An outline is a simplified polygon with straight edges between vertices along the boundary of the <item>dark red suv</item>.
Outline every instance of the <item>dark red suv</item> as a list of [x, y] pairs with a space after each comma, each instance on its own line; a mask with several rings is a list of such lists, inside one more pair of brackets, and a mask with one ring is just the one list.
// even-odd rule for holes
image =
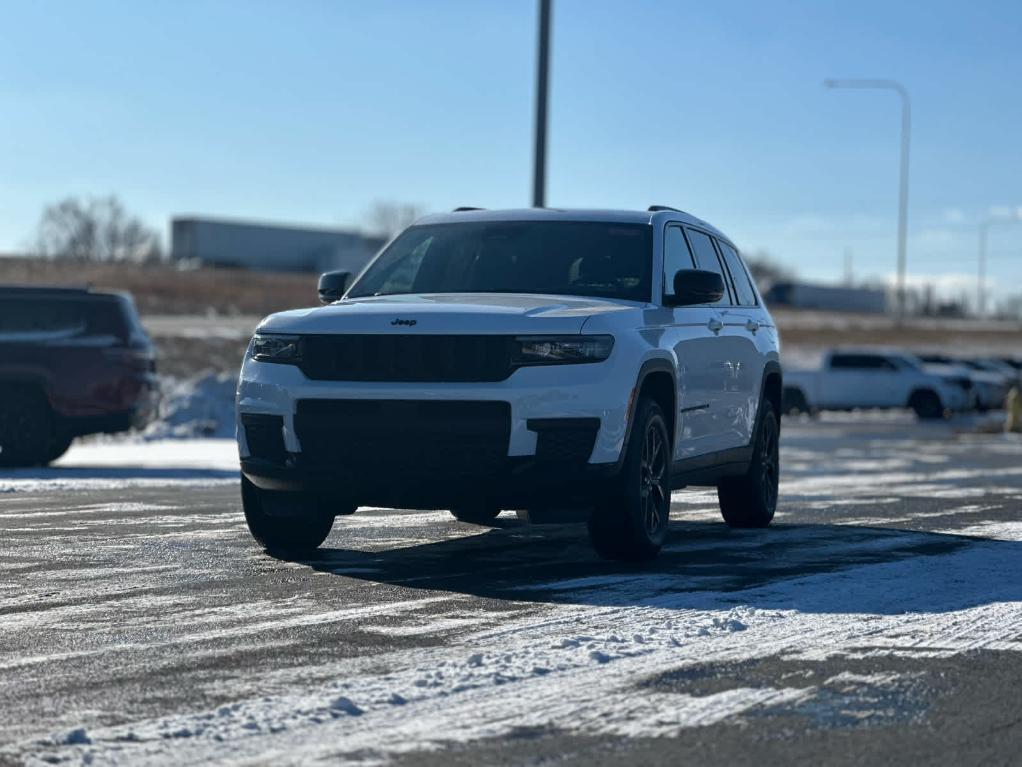
[[89, 289], [0, 286], [0, 466], [22, 466], [47, 464], [64, 454], [75, 437], [88, 434], [117, 432], [144, 425], [153, 417], [158, 400], [154, 349], [139, 320], [131, 298], [127, 294], [96, 292]]

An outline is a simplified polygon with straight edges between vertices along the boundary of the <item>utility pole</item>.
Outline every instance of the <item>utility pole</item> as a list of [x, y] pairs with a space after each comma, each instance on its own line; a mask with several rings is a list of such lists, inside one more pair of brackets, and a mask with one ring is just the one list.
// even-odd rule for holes
[[980, 222], [979, 231], [978, 266], [977, 281], [977, 315], [980, 317], [984, 316], [986, 309], [986, 277], [987, 243], [990, 226], [995, 223], [1006, 223], [1022, 221], [1022, 206], [1015, 209], [1006, 216], [988, 217]]
[[897, 81], [882, 79], [856, 79], [844, 80], [826, 79], [823, 84], [828, 88], [878, 89], [893, 90], [898, 93], [901, 99], [901, 140], [900, 145], [898, 222], [897, 265], [897, 296], [899, 320], [904, 320], [906, 312], [906, 268], [908, 195], [909, 185], [909, 161], [911, 122], [910, 98], [907, 89]]
[[532, 206], [538, 208], [545, 207], [546, 168], [546, 153], [548, 114], [549, 49], [551, 8], [552, 0], [539, 0], [538, 43], [535, 119], [535, 134]]

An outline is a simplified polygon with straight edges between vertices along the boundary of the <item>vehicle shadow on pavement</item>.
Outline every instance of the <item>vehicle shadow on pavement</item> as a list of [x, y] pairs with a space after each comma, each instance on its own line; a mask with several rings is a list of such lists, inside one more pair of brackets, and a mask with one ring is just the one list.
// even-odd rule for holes
[[129, 466], [107, 466], [43, 467], [19, 469], [0, 469], [0, 482], [7, 480], [22, 481], [40, 481], [96, 479], [105, 480], [122, 479], [183, 480], [201, 480], [240, 479], [238, 470], [179, 467], [163, 467]]
[[498, 600], [556, 603], [692, 608], [743, 605], [810, 612], [893, 614], [958, 610], [995, 602], [1022, 601], [1022, 580], [1014, 577], [1022, 564], [1022, 543], [983, 539], [946, 534], [848, 525], [778, 524], [767, 530], [732, 530], [716, 522], [674, 521], [660, 558], [643, 566], [600, 561], [589, 547], [583, 525], [532, 526], [511, 520], [497, 520], [499, 525], [478, 535], [452, 538], [395, 549], [370, 551], [323, 547], [316, 558], [302, 561], [318, 571], [394, 586], [450, 592]]

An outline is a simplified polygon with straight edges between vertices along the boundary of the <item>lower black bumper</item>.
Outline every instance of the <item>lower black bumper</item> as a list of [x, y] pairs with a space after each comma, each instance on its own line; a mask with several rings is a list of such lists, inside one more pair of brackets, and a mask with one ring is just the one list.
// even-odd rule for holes
[[422, 471], [400, 466], [379, 466], [373, 471], [346, 471], [343, 466], [330, 467], [302, 465], [301, 456], [291, 454], [284, 465], [255, 458], [241, 459], [241, 469], [246, 478], [261, 489], [283, 491], [310, 491], [362, 505], [420, 509], [445, 508], [464, 500], [484, 499], [505, 508], [526, 508], [538, 504], [565, 503], [590, 500], [604, 492], [619, 470], [618, 464], [572, 464], [541, 461], [532, 456], [507, 458], [503, 465], [482, 475], [467, 476], [463, 474], [433, 470]]

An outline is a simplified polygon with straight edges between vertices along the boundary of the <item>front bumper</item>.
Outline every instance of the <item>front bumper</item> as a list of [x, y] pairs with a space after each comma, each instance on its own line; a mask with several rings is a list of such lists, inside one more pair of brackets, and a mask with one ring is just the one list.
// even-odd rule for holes
[[365, 383], [309, 380], [294, 366], [246, 361], [238, 389], [238, 440], [243, 472], [256, 486], [273, 490], [313, 490], [345, 497], [358, 504], [418, 508], [444, 508], [461, 498], [486, 496], [506, 508], [529, 506], [541, 493], [545, 499], [593, 494], [603, 480], [617, 472], [626, 433], [627, 410], [635, 373], [622, 375], [607, 364], [520, 369], [505, 381], [486, 383]]
[[[628, 404], [635, 381], [635, 367], [619, 362], [612, 359], [600, 364], [521, 368], [504, 381], [489, 383], [376, 383], [317, 381], [306, 378], [297, 367], [246, 360], [240, 377], [237, 401], [238, 422], [246, 413], [278, 416], [283, 419], [283, 439], [286, 452], [300, 454], [304, 451], [295, 421], [299, 401], [306, 400], [461, 402], [504, 402], [510, 407], [510, 431], [507, 444], [507, 458], [535, 456], [537, 449], [537, 432], [529, 428], [529, 419], [589, 418], [599, 420], [599, 426], [588, 462], [594, 464], [618, 462], [626, 437]], [[238, 428], [239, 451], [242, 458], [251, 455], [244, 431]]]

